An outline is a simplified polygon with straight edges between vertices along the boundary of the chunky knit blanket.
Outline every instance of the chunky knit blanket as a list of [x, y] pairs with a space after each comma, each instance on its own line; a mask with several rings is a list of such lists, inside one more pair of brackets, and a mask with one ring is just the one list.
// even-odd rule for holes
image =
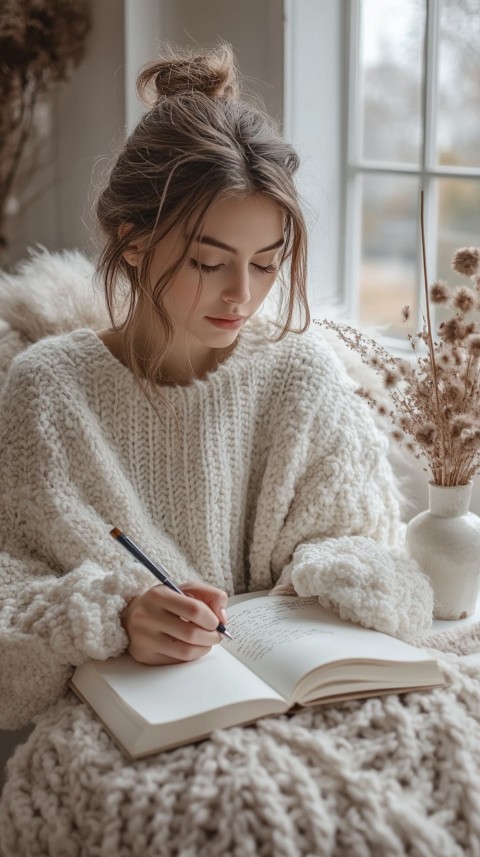
[[81, 703], [66, 699], [39, 720], [35, 736], [17, 751], [3, 798], [1, 824], [4, 857], [112, 857], [299, 857], [478, 857], [480, 850], [480, 663], [449, 656], [442, 657], [442, 668], [449, 684], [445, 688], [402, 696], [393, 695], [296, 711], [293, 715], [265, 719], [252, 726], [218, 731], [202, 743], [177, 749], [129, 764]]
[[[248, 726], [219, 731], [203, 742], [173, 750], [135, 762], [127, 762], [98, 721], [69, 692], [45, 710], [64, 682], [66, 665], [85, 655], [86, 647], [106, 646], [107, 656], [123, 646], [115, 618], [121, 593], [112, 590], [114, 578], [88, 568], [76, 577], [73, 570], [58, 582], [59, 598], [41, 602], [42, 583], [29, 583], [12, 597], [12, 626], [4, 632], [4, 640], [12, 639], [12, 652], [3, 659], [9, 670], [2, 695], [14, 684], [19, 692], [15, 703], [4, 696], [0, 707], [16, 720], [24, 686], [34, 713], [36, 706], [35, 730], [11, 760], [0, 807], [0, 850], [3, 857], [106, 857], [115, 854], [136, 857], [224, 857], [395, 857], [478, 857], [480, 850], [480, 659], [480, 624], [462, 623], [443, 633], [425, 631], [426, 591], [415, 601], [416, 572], [404, 559], [362, 538], [337, 533], [334, 544], [312, 538], [299, 548], [294, 564], [286, 567], [279, 583], [306, 595], [315, 592], [323, 602], [356, 621], [369, 621], [438, 651], [447, 686], [429, 692], [387, 696], [296, 711]], [[7, 317], [12, 330], [0, 340], [0, 362], [33, 339], [31, 329], [22, 330], [22, 307]], [[96, 616], [89, 598], [99, 578], [106, 600], [96, 637], [91, 631]], [[54, 625], [57, 630], [49, 649], [31, 646], [32, 632], [41, 640], [51, 638]], [[124, 587], [142, 586], [125, 564]], [[73, 299], [64, 298], [74, 321], [78, 314]], [[52, 659], [56, 662], [55, 686], [46, 686], [47, 676], [53, 674]], [[98, 347], [91, 336], [82, 333], [89, 349]], [[103, 568], [108, 571], [110, 560], [105, 554]], [[68, 620], [75, 615], [82, 619], [76, 625]], [[70, 598], [77, 608], [68, 613]]]

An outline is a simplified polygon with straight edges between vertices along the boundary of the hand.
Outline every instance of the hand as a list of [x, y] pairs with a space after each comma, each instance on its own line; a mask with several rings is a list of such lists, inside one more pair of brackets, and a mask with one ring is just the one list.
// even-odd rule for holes
[[180, 586], [183, 592], [190, 597], [185, 597], [163, 585], [156, 585], [140, 596], [135, 596], [128, 604], [121, 614], [121, 622], [129, 638], [128, 652], [137, 661], [151, 665], [173, 664], [197, 659], [208, 653], [214, 644], [219, 642], [224, 638], [215, 630], [220, 621], [226, 623], [226, 612], [227, 596], [225, 592], [201, 582], [192, 582]]

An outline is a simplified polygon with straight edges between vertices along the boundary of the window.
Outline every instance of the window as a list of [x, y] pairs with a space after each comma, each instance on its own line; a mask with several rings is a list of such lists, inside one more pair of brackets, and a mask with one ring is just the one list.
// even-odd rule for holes
[[345, 274], [353, 286], [356, 314], [360, 322], [389, 325], [389, 334], [403, 333], [400, 311], [406, 303], [418, 317], [421, 274], [419, 211], [420, 188], [424, 189], [429, 281], [435, 278], [451, 279], [450, 260], [456, 247], [480, 243], [480, 2], [474, 0], [359, 0], [351, 3], [349, 138], [347, 176], [347, 215], [351, 225], [358, 219], [356, 252], [350, 255]]
[[[325, 0], [290, 0], [287, 4], [287, 78], [290, 82], [287, 104], [287, 130], [307, 162], [301, 182], [307, 201], [319, 212], [317, 224], [311, 224], [312, 269], [311, 300], [316, 316], [326, 301], [340, 313], [368, 325], [389, 325], [385, 335], [405, 337], [400, 310], [408, 303], [413, 316], [420, 313], [422, 280], [419, 215], [420, 189], [424, 189], [429, 281], [438, 278], [451, 280], [450, 259], [456, 247], [480, 244], [480, 0], [342, 0], [338, 4]], [[320, 254], [330, 254], [327, 282], [320, 274]], [[329, 241], [321, 241], [325, 223]]]

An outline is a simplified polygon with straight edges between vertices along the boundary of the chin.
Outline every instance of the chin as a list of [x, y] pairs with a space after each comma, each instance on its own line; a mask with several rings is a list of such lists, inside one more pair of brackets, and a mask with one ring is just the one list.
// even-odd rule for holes
[[213, 348], [223, 348], [234, 343], [238, 339], [239, 331], [221, 331], [215, 336], [209, 338], [208, 342], [204, 340], [206, 346]]
[[238, 336], [243, 326], [235, 329], [230, 329], [216, 328], [212, 326], [211, 330], [205, 331], [204, 329], [201, 336], [199, 336], [205, 343], [209, 342], [213, 343], [221, 341], [223, 342], [228, 341], [234, 341]]

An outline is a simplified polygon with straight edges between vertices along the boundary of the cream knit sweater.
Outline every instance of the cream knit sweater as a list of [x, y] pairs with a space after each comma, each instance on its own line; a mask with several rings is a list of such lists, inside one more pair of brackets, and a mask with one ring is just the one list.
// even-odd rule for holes
[[[360, 621], [410, 637], [430, 622], [431, 592], [417, 568], [397, 554], [397, 510], [381, 437], [327, 345], [313, 333], [289, 337], [278, 345], [266, 342], [263, 323], [255, 320], [243, 333], [234, 354], [205, 381], [165, 392], [179, 419], [163, 406], [161, 419], [154, 416], [130, 376], [88, 328], [42, 341], [18, 357], [10, 370], [0, 419], [3, 503], [0, 519], [4, 548], [0, 590], [0, 708], [3, 724], [17, 725], [61, 696], [74, 662], [117, 653], [127, 644], [117, 618], [125, 600], [153, 583], [107, 535], [112, 523], [123, 527], [182, 579], [199, 574], [231, 591], [272, 585], [278, 578], [302, 591], [318, 591], [321, 601]], [[439, 658], [448, 685], [426, 693], [387, 696], [317, 707], [215, 733], [206, 741], [129, 763], [85, 706], [69, 693], [37, 718], [35, 730], [13, 757], [0, 804], [0, 850], [5, 857], [253, 857], [363, 857], [376, 854], [386, 857], [479, 857], [480, 687], [478, 660], [450, 655]], [[92, 274], [84, 258], [37, 256], [0, 296], [0, 310], [13, 329], [0, 339], [0, 368], [31, 339], [75, 327], [105, 326], [88, 290], [70, 287]], [[461, 627], [459, 640], [425, 634], [423, 643], [460, 653], [479, 651], [479, 624]]]
[[140, 391], [131, 373], [113, 357], [90, 328], [43, 339], [15, 357], [3, 390], [0, 424], [0, 530], [2, 551], [0, 561], [0, 728], [17, 728], [60, 698], [74, 666], [91, 657], [105, 658], [119, 654], [128, 643], [118, 617], [126, 602], [152, 585], [152, 576], [125, 554], [107, 534], [112, 526], [119, 526], [182, 582], [196, 577], [232, 593], [291, 584], [301, 594], [312, 594], [347, 617], [404, 638], [430, 626], [432, 591], [415, 564], [398, 556], [398, 512], [385, 453], [386, 444], [329, 346], [316, 333], [292, 334], [277, 344], [269, 340], [273, 332], [266, 321], [254, 318], [245, 328], [232, 355], [210, 375], [187, 386], [163, 387], [157, 415]]

